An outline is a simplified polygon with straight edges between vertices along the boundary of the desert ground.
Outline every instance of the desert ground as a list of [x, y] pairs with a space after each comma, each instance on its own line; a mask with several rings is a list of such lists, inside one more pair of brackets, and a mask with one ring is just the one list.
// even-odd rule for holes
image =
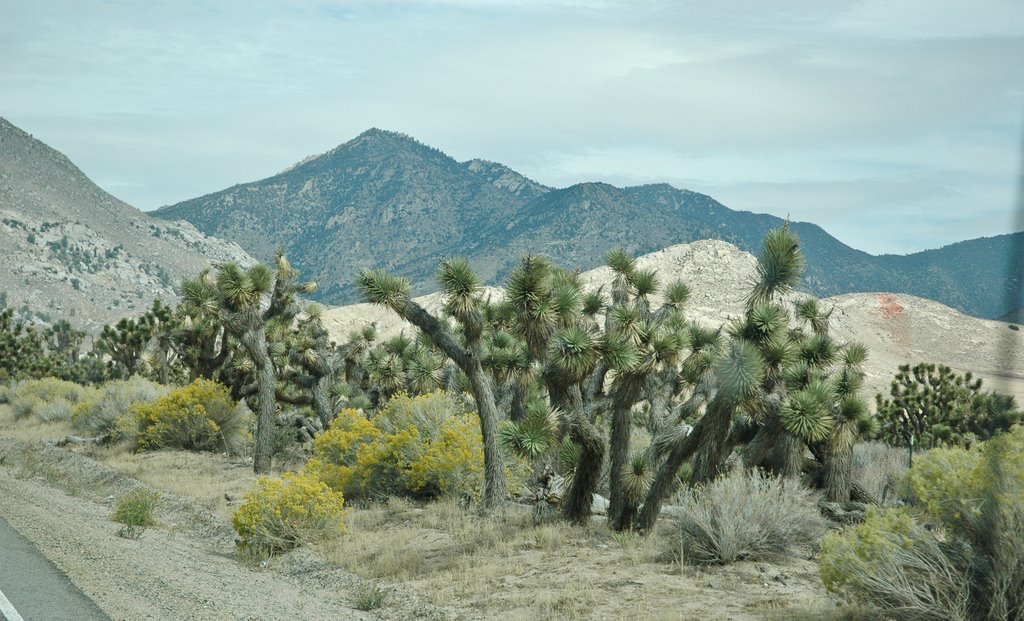
[[[155, 619], [619, 619], [752, 621], [769, 618], [813, 618], [836, 611], [820, 581], [812, 548], [777, 562], [741, 562], [730, 566], [701, 568], [680, 564], [672, 521], [666, 518], [651, 537], [611, 533], [598, 515], [588, 528], [557, 524], [533, 525], [531, 507], [511, 503], [486, 517], [453, 501], [422, 505], [401, 499], [350, 508], [348, 535], [331, 544], [298, 550], [257, 563], [237, 553], [229, 518], [254, 480], [249, 464], [220, 455], [167, 451], [134, 454], [120, 448], [56, 447], [50, 442], [71, 432], [64, 424], [14, 420], [7, 405], [0, 408], [0, 516], [39, 547], [84, 593], [116, 620]], [[110, 516], [115, 499], [142, 485], [162, 494], [157, 524], [136, 540], [122, 538]]]

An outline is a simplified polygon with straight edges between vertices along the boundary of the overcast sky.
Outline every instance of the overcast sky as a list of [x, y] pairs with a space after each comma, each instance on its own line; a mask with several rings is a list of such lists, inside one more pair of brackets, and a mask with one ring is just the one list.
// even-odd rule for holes
[[144, 211], [272, 175], [310, 154], [328, 150], [371, 127], [402, 131], [461, 160], [477, 157], [500, 162], [552, 187], [593, 180], [627, 185], [661, 181], [708, 194], [734, 209], [764, 212], [818, 223], [840, 240], [870, 252], [910, 252], [979, 236], [1009, 232], [1020, 166], [1024, 104], [1024, 2], [1016, 0], [715, 1], [484, 0], [332, 1], [0, 0], [0, 115], [66, 154], [103, 188]]

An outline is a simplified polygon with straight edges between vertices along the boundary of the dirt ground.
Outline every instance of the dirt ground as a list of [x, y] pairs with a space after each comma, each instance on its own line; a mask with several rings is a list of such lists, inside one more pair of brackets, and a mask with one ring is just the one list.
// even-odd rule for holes
[[[736, 620], [814, 618], [833, 609], [821, 584], [811, 549], [779, 563], [745, 562], [725, 567], [695, 568], [674, 562], [675, 531], [668, 521], [650, 538], [611, 533], [599, 520], [586, 529], [562, 524], [533, 525], [530, 508], [511, 505], [487, 517], [448, 501], [424, 506], [397, 500], [350, 510], [348, 536], [312, 550], [301, 549], [258, 564], [237, 556], [229, 517], [254, 479], [247, 464], [221, 456], [170, 452], [131, 454], [121, 449], [57, 448], [39, 438], [61, 438], [62, 426], [13, 420], [6, 405], [0, 408], [0, 515], [41, 549], [69, 578], [115, 620], [158, 619], [325, 619], [533, 619]], [[164, 497], [157, 514], [159, 524], [134, 541], [117, 536], [118, 525], [109, 518], [116, 498], [142, 485], [158, 490]]]

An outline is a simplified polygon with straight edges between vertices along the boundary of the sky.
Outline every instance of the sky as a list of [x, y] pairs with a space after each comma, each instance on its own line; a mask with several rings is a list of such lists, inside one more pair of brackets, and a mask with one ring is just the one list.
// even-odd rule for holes
[[708, 194], [731, 208], [817, 223], [841, 241], [872, 253], [906, 253], [1015, 230], [1013, 215], [1024, 142], [1024, 3], [1019, 0], [700, 0], [413, 0], [313, 1], [225, 0], [0, 0], [0, 115], [66, 155], [105, 190], [146, 211], [275, 174], [311, 154], [324, 152], [373, 127], [405, 132], [461, 161], [477, 157], [502, 163], [544, 184], [560, 187], [591, 180], [626, 185], [661, 182]]

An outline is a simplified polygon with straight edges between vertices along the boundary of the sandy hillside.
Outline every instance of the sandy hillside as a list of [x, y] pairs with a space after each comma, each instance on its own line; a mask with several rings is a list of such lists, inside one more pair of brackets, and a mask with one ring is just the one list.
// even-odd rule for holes
[[[985, 378], [986, 387], [1016, 395], [1019, 402], [1024, 403], [1024, 337], [1006, 323], [975, 318], [933, 301], [902, 294], [876, 293], [857, 293], [824, 299], [824, 308], [834, 307], [831, 324], [839, 339], [860, 341], [869, 347], [870, 355], [867, 370], [867, 393], [887, 392], [892, 376], [900, 364], [928, 361], [945, 364], [961, 372], [971, 370]], [[755, 277], [756, 258], [728, 243], [714, 239], [673, 246], [638, 258], [639, 268], [657, 270], [663, 284], [676, 279], [685, 281], [692, 291], [687, 310], [688, 317], [708, 325], [719, 326], [742, 313], [744, 298]], [[333, 339], [344, 343], [350, 331], [375, 322], [381, 338], [387, 338], [403, 331], [412, 335], [416, 330], [388, 310], [367, 303], [329, 309], [325, 314], [325, 323]], [[610, 285], [613, 276], [609, 268], [603, 267], [581, 274], [587, 290]], [[415, 299], [431, 311], [440, 311], [444, 298], [437, 293]], [[501, 289], [487, 288], [485, 295], [501, 298]], [[655, 295], [652, 302], [656, 305], [663, 300]]]

